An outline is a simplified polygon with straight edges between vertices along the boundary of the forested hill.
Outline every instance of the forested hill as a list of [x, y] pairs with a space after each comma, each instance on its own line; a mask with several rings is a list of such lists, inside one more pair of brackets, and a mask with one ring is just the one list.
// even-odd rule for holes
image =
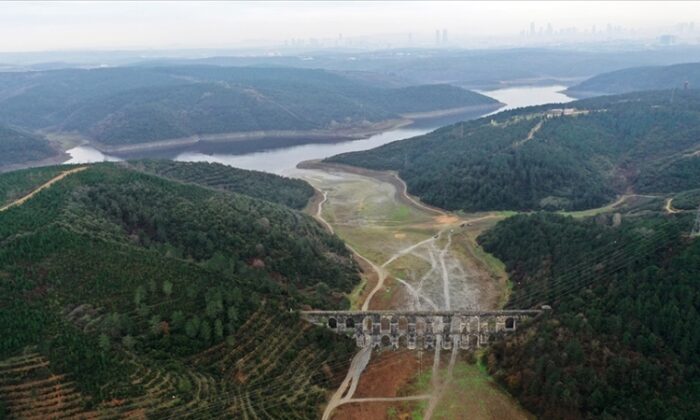
[[396, 118], [401, 114], [464, 107], [482, 107], [496, 110], [500, 104], [489, 97], [453, 86], [442, 85], [384, 88], [322, 70], [282, 68], [244, 68], [209, 66], [183, 66], [179, 67], [143, 67], [63, 70], [17, 73], [0, 73], [0, 123], [10, 124], [30, 130], [76, 133], [87, 140], [113, 146], [202, 135], [281, 130], [322, 130], [366, 128], [370, 124]]
[[686, 82], [688, 88], [700, 89], [700, 63], [686, 63], [667, 66], [655, 66], [631, 68], [600, 74], [568, 88], [566, 92], [569, 96], [580, 97], [588, 97], [592, 96], [627, 93], [636, 91], [659, 90], [677, 89], [681, 90], [686, 88]]
[[4, 126], [0, 125], [0, 168], [13, 164], [21, 164], [33, 161], [37, 161], [57, 155], [59, 153], [52, 148], [47, 140], [39, 136], [26, 133]]
[[599, 206], [614, 199], [616, 195], [629, 192], [665, 194], [700, 187], [700, 91], [657, 91], [587, 99], [566, 104], [565, 110], [559, 105], [547, 105], [504, 112], [485, 118], [444, 127], [426, 135], [391, 143], [372, 150], [333, 156], [329, 161], [382, 170], [395, 170], [406, 181], [409, 191], [426, 202], [447, 209], [482, 210], [585, 209]]
[[504, 262], [514, 285], [509, 306], [523, 308], [547, 304], [552, 306], [552, 312], [494, 346], [486, 359], [489, 371], [527, 408], [540, 418], [633, 419], [700, 419], [700, 238], [688, 238], [695, 212], [663, 216], [651, 215], [623, 218], [618, 227], [611, 216], [581, 221], [552, 214], [521, 215], [505, 220], [478, 239], [484, 248]]
[[172, 179], [242, 194], [280, 204], [299, 210], [303, 209], [314, 194], [314, 189], [307, 182], [297, 179], [287, 178], [273, 174], [262, 172], [245, 170], [217, 163], [199, 162], [180, 162], [164, 160], [145, 160], [129, 162], [134, 168], [166, 177]]
[[[354, 343], [304, 324], [290, 310], [304, 307], [339, 308], [348, 306], [344, 296], [358, 281], [357, 269], [342, 241], [324, 230], [313, 218], [287, 207], [236, 193], [216, 190], [144, 173], [123, 163], [104, 163], [70, 174], [22, 204], [0, 212], [0, 413], [14, 417], [121, 416], [173, 417], [181, 413], [197, 413], [210, 418], [236, 415], [316, 417], [319, 403], [346, 368]], [[25, 190], [70, 167], [27, 170], [0, 175], [0, 186], [6, 185], [5, 176]], [[296, 182], [262, 179], [258, 182], [280, 191], [298, 189]], [[201, 165], [193, 175], [221, 169], [214, 165]]]

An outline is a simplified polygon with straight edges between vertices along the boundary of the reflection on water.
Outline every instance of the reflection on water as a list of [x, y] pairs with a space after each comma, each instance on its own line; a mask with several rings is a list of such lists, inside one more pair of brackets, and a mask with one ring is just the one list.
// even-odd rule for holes
[[87, 146], [80, 146], [67, 150], [67, 152], [71, 157], [69, 160], [63, 163], [71, 164], [90, 163], [108, 161], [119, 161], [120, 159], [113, 156], [109, 156], [94, 148]]
[[560, 92], [568, 87], [561, 85], [555, 85], [551, 86], [531, 86], [507, 88], [489, 91], [480, 91], [478, 92], [498, 100], [507, 105], [496, 112], [522, 107], [552, 103], [563, 103], [575, 100]]
[[423, 134], [430, 130], [422, 129], [409, 129], [392, 130], [363, 139], [330, 144], [310, 144], [274, 149], [241, 155], [229, 154], [206, 154], [199, 152], [183, 152], [174, 158], [178, 161], [201, 161], [216, 162], [240, 168], [283, 174], [293, 170], [299, 162], [314, 159], [320, 159], [342, 153], [370, 149], [390, 142]]
[[[173, 159], [179, 161], [199, 161], [216, 162], [240, 168], [291, 175], [299, 162], [314, 159], [322, 159], [337, 154], [374, 148], [390, 142], [424, 134], [442, 126], [463, 120], [476, 118], [480, 115], [466, 114], [430, 120], [424, 120], [412, 126], [388, 131], [364, 139], [334, 142], [308, 142], [304, 140], [276, 139], [259, 139], [239, 142], [198, 144], [184, 149], [156, 152], [145, 152], [128, 156], [128, 158], [141, 158], [145, 157]], [[574, 99], [560, 93], [566, 86], [557, 85], [541, 87], [517, 87], [480, 92], [507, 105], [498, 111], [520, 107], [550, 103], [568, 102]], [[94, 148], [81, 146], [68, 150], [71, 158], [67, 163], [82, 163], [120, 160], [115, 157], [106, 155]]]

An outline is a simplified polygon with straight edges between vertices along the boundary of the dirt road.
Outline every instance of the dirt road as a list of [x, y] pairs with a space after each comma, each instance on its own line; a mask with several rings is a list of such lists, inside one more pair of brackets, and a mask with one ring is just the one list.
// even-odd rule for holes
[[672, 202], [673, 198], [668, 198], [665, 203], [665, 207], [664, 205], [665, 211], [669, 214], [675, 214], [680, 212], [680, 211], [674, 208], [673, 209]]
[[[305, 166], [306, 171], [301, 177], [313, 184], [317, 191], [314, 203], [306, 210], [331, 232], [341, 235], [355, 256], [375, 272], [377, 281], [360, 305], [362, 310], [368, 310], [372, 307], [421, 310], [432, 309], [466, 309], [491, 308], [498, 300], [493, 298], [498, 286], [473, 259], [478, 259], [473, 252], [465, 251], [470, 226], [505, 217], [499, 214], [480, 214], [465, 218], [424, 204], [408, 194], [406, 183], [393, 173], [372, 171], [316, 162]], [[354, 403], [380, 403], [421, 400], [428, 400], [431, 414], [439, 405], [453, 371], [458, 351], [457, 345], [447, 367], [447, 375], [440, 371], [441, 345], [439, 335], [433, 357], [431, 393], [422, 392], [412, 395], [397, 397], [366, 395], [354, 399], [355, 391], [366, 367], [372, 372], [371, 350], [364, 348], [357, 353], [344, 380], [332, 396], [323, 414], [323, 419], [330, 419], [338, 406]], [[397, 300], [386, 300], [397, 293], [402, 296]]]
[[371, 347], [364, 347], [355, 356], [352, 361], [346, 377], [331, 398], [323, 413], [322, 420], [329, 420], [331, 415], [336, 408], [341, 405], [351, 401], [359, 382], [360, 375], [369, 362], [372, 352]]
[[516, 142], [512, 145], [515, 147], [518, 147], [533, 139], [535, 134], [542, 128], [544, 121], [545, 120], [540, 120], [529, 132], [526, 138]]
[[30, 193], [0, 208], [0, 212], [8, 209], [12, 207], [21, 205], [43, 190], [48, 188], [55, 183], [61, 180], [67, 176], [74, 173], [87, 169], [87, 167], [78, 167], [63, 172], [55, 177], [51, 179], [37, 188]]
[[[376, 292], [382, 288], [387, 275], [386, 271], [381, 267], [377, 266], [376, 264], [359, 253], [353, 247], [346, 243], [346, 247], [353, 253], [355, 257], [362, 260], [375, 271], [377, 279], [377, 283], [363, 303], [362, 308], [363, 312], [369, 310], [369, 303]], [[323, 205], [327, 202], [328, 196], [327, 192], [321, 191], [314, 187], [319, 195], [320, 193], [323, 198], [318, 203], [314, 213], [314, 217], [327, 228], [330, 233], [335, 233], [331, 224], [326, 220], [322, 216]]]

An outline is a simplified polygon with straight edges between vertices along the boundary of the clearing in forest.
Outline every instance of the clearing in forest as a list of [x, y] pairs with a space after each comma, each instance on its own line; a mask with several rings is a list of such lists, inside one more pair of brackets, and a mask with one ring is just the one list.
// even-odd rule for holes
[[[479, 234], [511, 214], [503, 212], [472, 214], [453, 214], [425, 205], [407, 194], [404, 183], [393, 174], [381, 173], [319, 163], [312, 163], [294, 174], [311, 183], [318, 191], [316, 201], [306, 210], [343, 239], [356, 254], [364, 272], [364, 280], [350, 296], [353, 308], [422, 310], [439, 309], [496, 309], [507, 299], [508, 282], [502, 263], [483, 251], [475, 242]], [[456, 360], [457, 352], [446, 358], [439, 352], [417, 352], [381, 353], [369, 356], [365, 350], [359, 352], [343, 386], [333, 395], [324, 413], [324, 419], [395, 418], [410, 415], [416, 418], [435, 418], [451, 412], [451, 401], [461, 396], [455, 380], [462, 379]], [[499, 390], [493, 387], [493, 397], [508, 413], [521, 413], [520, 407]], [[420, 380], [427, 375], [437, 379], [420, 388]], [[479, 392], [474, 398], [483, 398]]]

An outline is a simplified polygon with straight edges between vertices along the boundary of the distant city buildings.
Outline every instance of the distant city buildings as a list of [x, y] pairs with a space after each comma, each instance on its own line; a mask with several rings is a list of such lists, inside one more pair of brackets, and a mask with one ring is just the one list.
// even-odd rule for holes
[[627, 27], [611, 22], [586, 23], [579, 26], [559, 26], [554, 22], [545, 21], [541, 22], [534, 21], [525, 23], [520, 30], [510, 35], [488, 36], [477, 36], [457, 30], [440, 27], [422, 31], [418, 28], [401, 32], [367, 36], [348, 36], [342, 33], [337, 33], [324, 38], [287, 38], [281, 46], [290, 50], [307, 50], [329, 48], [371, 49], [414, 48], [488, 48], [496, 46], [560, 46], [568, 44], [579, 44], [609, 42], [651, 46], [700, 45], [700, 25], [692, 21], [673, 23], [663, 27]]
[[682, 22], [663, 28], [629, 28], [611, 23], [599, 26], [593, 24], [589, 27], [579, 28], [575, 26], [565, 27], [556, 27], [551, 23], [539, 25], [535, 22], [530, 22], [528, 28], [519, 31], [522, 43], [546, 45], [567, 42], [606, 41], [617, 40], [621, 41], [647, 38], [648, 42], [665, 46], [685, 43], [696, 44], [700, 43], [700, 30], [696, 30], [696, 22]]
[[438, 46], [444, 46], [448, 44], [448, 34], [447, 29], [441, 29], [443, 30], [436, 29], [435, 32], [435, 44]]

